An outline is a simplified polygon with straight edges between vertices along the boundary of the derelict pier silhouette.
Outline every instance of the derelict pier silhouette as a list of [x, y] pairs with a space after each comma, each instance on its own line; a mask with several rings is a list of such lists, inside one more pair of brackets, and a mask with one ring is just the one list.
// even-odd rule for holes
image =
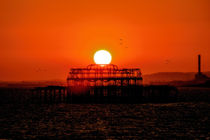
[[115, 65], [111, 64], [101, 65], [96, 64], [93, 64], [89, 65], [85, 68], [72, 68], [69, 73], [67, 80], [67, 92], [70, 94], [72, 102], [77, 101], [88, 102], [86, 101], [101, 102], [108, 102], [111, 100], [116, 100], [114, 101], [120, 100], [124, 100], [121, 98], [126, 97], [127, 99], [130, 97], [138, 97], [142, 95], [142, 75], [140, 69], [136, 68], [128, 69], [120, 69]]
[[176, 87], [165, 85], [151, 85], [147, 86], [143, 85], [143, 80], [141, 70], [138, 68], [118, 68], [118, 65], [108, 64], [101, 65], [99, 64], [92, 64], [84, 68], [71, 68], [67, 78], [67, 86], [58, 86], [38, 87], [32, 90], [32, 91], [36, 100], [37, 98], [39, 103], [60, 103], [64, 102], [69, 103], [138, 103], [147, 101], [156, 102], [166, 102], [175, 101], [178, 91]]
[[118, 65], [108, 64], [103, 65], [95, 64], [90, 64], [92, 65], [88, 65], [87, 68], [72, 68], [70, 71], [67, 79], [68, 87], [81, 86], [87, 86], [91, 87], [100, 86], [119, 86], [138, 85], [142, 85], [142, 79], [143, 81], [142, 75], [140, 69], [136, 68], [126, 69], [120, 69], [116, 66]]

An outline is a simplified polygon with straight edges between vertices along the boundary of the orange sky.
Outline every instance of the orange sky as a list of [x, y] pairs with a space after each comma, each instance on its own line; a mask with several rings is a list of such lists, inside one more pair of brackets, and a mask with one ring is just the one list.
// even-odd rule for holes
[[65, 79], [70, 67], [84, 67], [93, 62], [93, 55], [96, 50], [103, 49], [109, 50], [112, 53], [113, 59], [112, 63], [124, 67], [141, 67], [143, 75], [156, 72], [172, 72], [176, 71], [185, 72], [197, 70], [197, 53], [202, 54], [202, 68], [206, 71], [210, 70], [210, 0], [45, 0], [0, 0], [0, 80], [7, 81], [40, 80]]

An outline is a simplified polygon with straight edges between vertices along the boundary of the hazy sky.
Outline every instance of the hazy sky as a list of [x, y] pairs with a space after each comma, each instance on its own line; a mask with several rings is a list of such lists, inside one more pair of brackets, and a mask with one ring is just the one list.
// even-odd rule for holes
[[137, 67], [141, 68], [143, 74], [165, 71], [170, 72], [178, 71], [182, 72], [193, 71], [197, 71], [197, 54], [202, 54], [202, 68], [206, 71], [210, 71], [210, 0], [45, 0], [0, 0], [0, 80], [9, 81], [65, 79], [71, 67], [85, 67], [89, 64], [94, 63], [93, 59], [93, 55], [96, 50], [105, 49], [111, 52], [113, 57], [112, 63], [124, 67]]

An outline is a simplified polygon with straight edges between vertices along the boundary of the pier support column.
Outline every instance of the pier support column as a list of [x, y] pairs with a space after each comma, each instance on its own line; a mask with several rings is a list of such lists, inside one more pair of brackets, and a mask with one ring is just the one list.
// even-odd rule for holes
[[47, 91], [49, 90], [45, 89], [44, 92], [44, 102], [47, 103]]
[[58, 102], [61, 103], [61, 99], [62, 89], [59, 89], [58, 94], [59, 94], [59, 98]]

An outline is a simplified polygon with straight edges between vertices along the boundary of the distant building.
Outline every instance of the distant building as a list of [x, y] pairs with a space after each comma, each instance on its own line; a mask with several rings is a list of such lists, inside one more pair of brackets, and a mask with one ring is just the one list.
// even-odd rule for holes
[[198, 71], [196, 75], [195, 74], [195, 79], [198, 81], [202, 81], [209, 80], [209, 78], [201, 72], [201, 56], [199, 53], [198, 58]]

